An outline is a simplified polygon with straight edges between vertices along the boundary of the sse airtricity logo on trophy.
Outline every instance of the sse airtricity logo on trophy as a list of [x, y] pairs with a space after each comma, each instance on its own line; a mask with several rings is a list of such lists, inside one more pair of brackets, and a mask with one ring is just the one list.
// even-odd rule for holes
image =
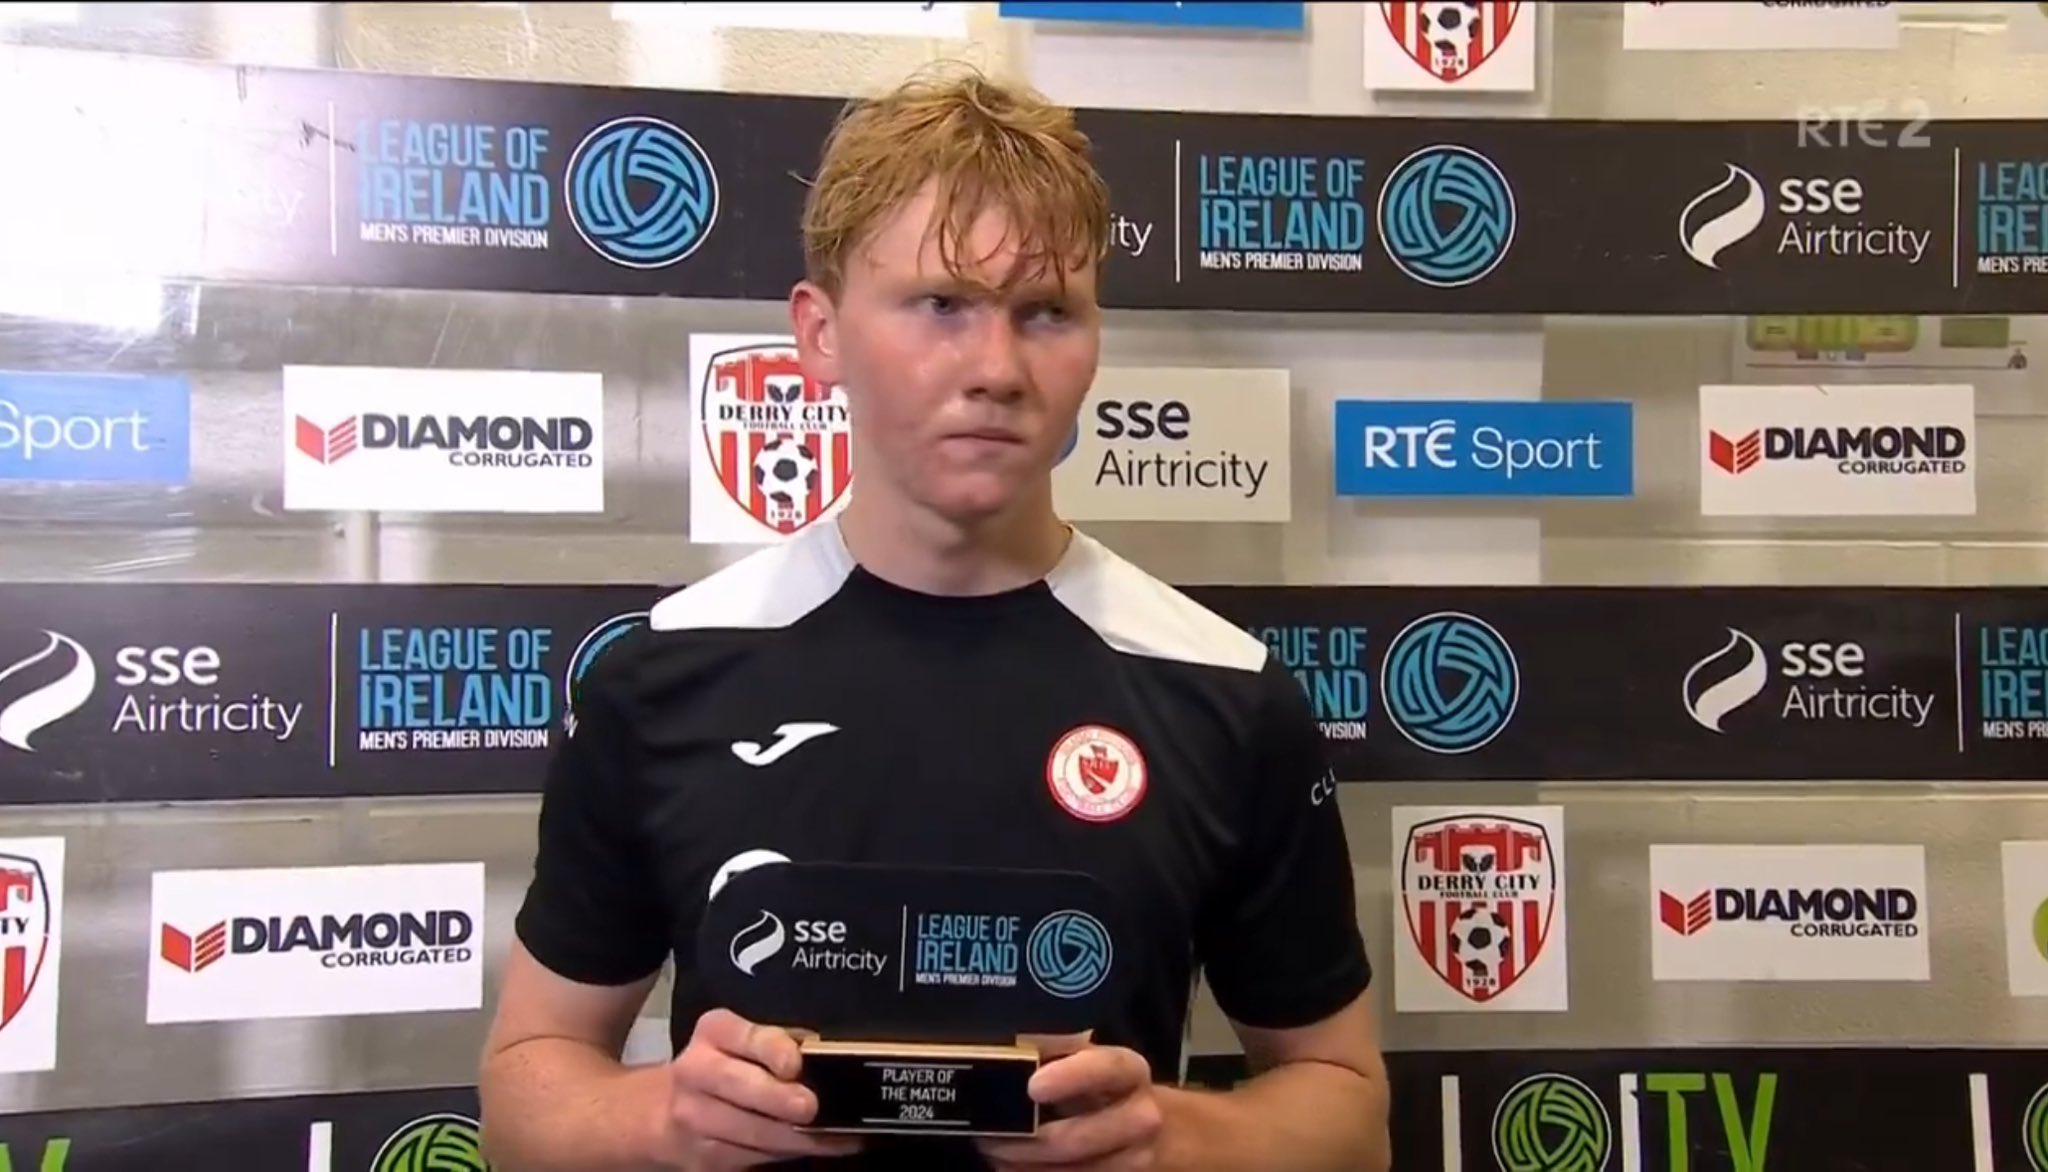
[[1496, 738], [1509, 725], [1519, 701], [1519, 669], [1511, 647], [1496, 629], [1474, 616], [1442, 611], [1413, 621], [1392, 639], [1382, 670], [1382, 702], [1396, 730], [1416, 746], [1434, 753], [1459, 754], [1474, 751]]
[[717, 174], [707, 154], [690, 135], [669, 122], [646, 116], [629, 116], [609, 122], [590, 132], [569, 159], [566, 179], [569, 219], [589, 248], [614, 264], [633, 269], [659, 269], [678, 263], [693, 254], [713, 232], [721, 206]]
[[1475, 283], [1492, 273], [1506, 257], [1514, 240], [1517, 215], [1512, 189], [1500, 169], [1486, 157], [1464, 146], [1434, 145], [1414, 152], [1395, 167], [1380, 194], [1378, 213], [1381, 240], [1392, 262], [1407, 276], [1421, 284], [1453, 289]]

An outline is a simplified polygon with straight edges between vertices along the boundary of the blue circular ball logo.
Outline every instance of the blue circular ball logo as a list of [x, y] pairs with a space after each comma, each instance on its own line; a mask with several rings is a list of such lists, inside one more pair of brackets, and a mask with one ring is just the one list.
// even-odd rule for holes
[[721, 205], [717, 175], [706, 153], [691, 136], [669, 122], [646, 116], [629, 116], [606, 123], [589, 133], [570, 156], [566, 178], [568, 213], [572, 225], [590, 248], [611, 262], [632, 269], [654, 269], [676, 264], [694, 253], [711, 234]]
[[1051, 996], [1070, 999], [1086, 996], [1101, 986], [1111, 970], [1113, 949], [1108, 931], [1097, 919], [1081, 911], [1069, 910], [1050, 914], [1033, 929], [1026, 943], [1026, 964], [1035, 983]]
[[1396, 166], [1381, 191], [1377, 215], [1383, 246], [1396, 266], [1413, 280], [1436, 287], [1453, 288], [1475, 283], [1491, 273], [1510, 251], [1518, 219], [1512, 191], [1503, 173], [1485, 156], [1462, 146], [1436, 145], [1416, 151]]
[[1080, 427], [1078, 420], [1062, 444], [1058, 451], [1055, 462], [1055, 466], [1062, 464], [1069, 458], [1077, 447], [1080, 434]]
[[1519, 671], [1513, 652], [1499, 632], [1482, 620], [1462, 613], [1442, 612], [1421, 617], [1400, 631], [1391, 642], [1382, 668], [1381, 691], [1383, 703], [1395, 729], [1416, 746], [1435, 753], [1459, 754], [1476, 750], [1494, 739], [1509, 724], [1519, 701]]

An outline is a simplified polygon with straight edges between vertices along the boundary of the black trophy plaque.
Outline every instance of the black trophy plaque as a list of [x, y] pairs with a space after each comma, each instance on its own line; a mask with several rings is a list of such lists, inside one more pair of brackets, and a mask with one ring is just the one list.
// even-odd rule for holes
[[723, 1004], [750, 1020], [784, 1026], [804, 1037], [803, 1081], [819, 1099], [811, 1131], [1023, 1137], [1036, 1133], [1041, 1114], [1027, 1087], [1042, 1058], [1034, 1038], [1086, 1034], [1117, 1004], [1128, 981], [1115, 942], [1124, 936], [1120, 914], [1106, 888], [1087, 875], [1069, 872], [779, 862], [738, 873], [712, 899], [699, 934], [699, 971]]

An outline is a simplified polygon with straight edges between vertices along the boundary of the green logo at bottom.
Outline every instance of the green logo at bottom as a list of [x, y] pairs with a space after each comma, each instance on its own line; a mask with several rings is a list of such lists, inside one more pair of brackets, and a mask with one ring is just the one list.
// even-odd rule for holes
[[385, 1141], [372, 1161], [371, 1172], [488, 1172], [489, 1166], [481, 1151], [479, 1123], [473, 1119], [456, 1113], [440, 1113], [419, 1118], [402, 1126]]
[[2023, 1126], [2023, 1147], [2029, 1163], [2035, 1172], [2048, 1172], [2048, 1086], [2043, 1086], [2034, 1093], [2025, 1110]]
[[1492, 1137], [1495, 1159], [1502, 1172], [1602, 1172], [1609, 1158], [1612, 1138], [1611, 1122], [1606, 1109], [1595, 1093], [1582, 1082], [1561, 1074], [1537, 1074], [1521, 1080], [1502, 1097], [1493, 1120]]

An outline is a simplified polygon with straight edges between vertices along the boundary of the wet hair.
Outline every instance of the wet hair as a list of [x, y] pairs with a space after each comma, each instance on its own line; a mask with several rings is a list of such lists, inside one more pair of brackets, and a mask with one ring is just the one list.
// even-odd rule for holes
[[958, 279], [985, 257], [961, 257], [961, 249], [978, 218], [993, 207], [1008, 213], [1020, 262], [1004, 280], [1014, 283], [1050, 272], [1063, 283], [1067, 273], [1105, 258], [1109, 245], [1109, 193], [1090, 156], [1091, 145], [1068, 111], [1026, 87], [991, 80], [975, 69], [955, 65], [914, 77], [884, 95], [855, 100], [843, 111], [829, 137], [803, 211], [802, 228], [807, 277], [836, 299], [841, 291], [848, 261], [897, 211], [930, 184], [937, 185], [932, 227], [945, 269]]

